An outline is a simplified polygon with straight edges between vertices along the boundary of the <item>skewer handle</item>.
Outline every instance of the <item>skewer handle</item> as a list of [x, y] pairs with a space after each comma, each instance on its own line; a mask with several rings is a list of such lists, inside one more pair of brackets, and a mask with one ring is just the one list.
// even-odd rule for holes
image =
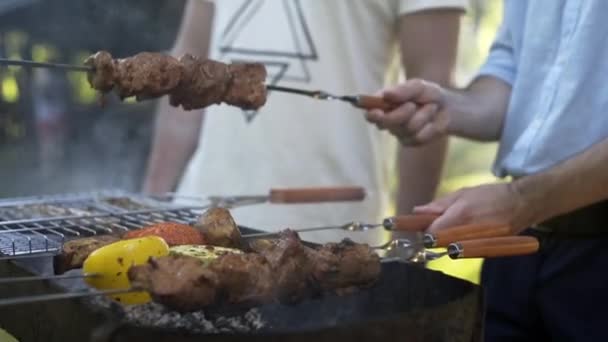
[[453, 243], [448, 246], [448, 254], [452, 259], [471, 258], [484, 258], [495, 257], [518, 256], [536, 253], [539, 248], [539, 243], [536, 238], [528, 236], [512, 236], [510, 237], [501, 237], [481, 239], [472, 240]]
[[359, 108], [370, 110], [373, 109], [380, 109], [384, 111], [389, 111], [395, 108], [395, 105], [392, 104], [385, 101], [382, 97], [366, 95], [358, 95], [357, 100], [354, 105]]
[[504, 224], [490, 223], [483, 224], [469, 224], [452, 227], [433, 233], [426, 234], [424, 240], [425, 248], [445, 247], [454, 242], [468, 240], [498, 237], [507, 236], [511, 235], [511, 230], [510, 226]]
[[307, 203], [338, 202], [357, 201], [361, 201], [365, 198], [366, 194], [364, 189], [360, 187], [321, 187], [317, 188], [270, 189], [269, 200], [271, 203], [284, 204]]
[[439, 217], [438, 215], [426, 214], [417, 214], [415, 215], [405, 215], [397, 216], [385, 219], [383, 223], [384, 228], [388, 230], [399, 231], [419, 232], [423, 231], [428, 228], [437, 217]]

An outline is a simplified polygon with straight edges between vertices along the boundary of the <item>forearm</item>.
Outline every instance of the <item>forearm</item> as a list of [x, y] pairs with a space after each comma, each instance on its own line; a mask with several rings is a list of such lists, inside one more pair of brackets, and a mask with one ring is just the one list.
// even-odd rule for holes
[[608, 139], [605, 139], [579, 154], [543, 172], [517, 179], [512, 183], [513, 187], [523, 199], [523, 203], [528, 209], [528, 217], [521, 218], [533, 223], [539, 223], [556, 216], [567, 213], [603, 200], [608, 199]]
[[197, 147], [203, 115], [203, 111], [195, 112], [185, 112], [180, 109], [170, 106], [167, 99], [163, 99], [160, 104], [155, 125], [155, 133], [148, 162], [147, 173], [144, 180], [143, 191], [151, 193], [161, 193], [173, 191], [188, 162]]
[[[400, 21], [400, 40], [402, 55], [402, 62], [408, 78], [418, 78], [428, 80], [443, 86], [451, 85], [457, 53], [457, 45], [462, 12], [458, 10], [429, 10], [404, 16]], [[399, 147], [398, 152], [399, 184], [397, 203], [397, 213], [406, 214], [411, 212], [414, 206], [426, 203], [433, 199], [441, 176], [447, 145], [447, 138], [442, 138], [428, 145], [415, 148], [409, 147]], [[417, 49], [410, 49], [414, 45]]]
[[444, 106], [443, 110], [447, 111], [449, 120], [448, 129], [448, 133], [470, 139], [484, 141], [494, 141], [499, 139], [501, 134], [505, 115], [507, 110], [511, 90], [511, 86], [496, 78], [490, 77], [480, 77], [474, 81], [465, 89], [461, 90], [447, 89], [443, 88]]
[[[172, 107], [165, 97], [160, 102], [157, 113], [153, 140], [143, 187], [144, 191], [154, 193], [163, 193], [174, 189], [188, 162], [197, 147], [203, 118], [203, 111], [192, 111], [186, 112], [179, 108]], [[208, 56], [209, 48], [209, 43], [214, 15], [214, 4], [208, 1], [188, 0], [183, 13], [182, 22], [172, 50], [172, 56], [179, 57], [187, 52], [202, 57]]]
[[[448, 138], [444, 137], [426, 145], [416, 147], [398, 146], [399, 189], [398, 187], [397, 210], [397, 214], [409, 214], [414, 207], [432, 201], [435, 196], [440, 181], [448, 145]], [[454, 53], [454, 58], [432, 68], [423, 69], [421, 68], [412, 68], [407, 72], [410, 76], [435, 82], [443, 86], [451, 85], [452, 77], [452, 73], [455, 57]]]
[[397, 209], [398, 214], [409, 214], [415, 206], [430, 202], [434, 198], [441, 176], [447, 148], [447, 138], [442, 138], [428, 145], [420, 147], [401, 147], [398, 154], [399, 166], [399, 183]]

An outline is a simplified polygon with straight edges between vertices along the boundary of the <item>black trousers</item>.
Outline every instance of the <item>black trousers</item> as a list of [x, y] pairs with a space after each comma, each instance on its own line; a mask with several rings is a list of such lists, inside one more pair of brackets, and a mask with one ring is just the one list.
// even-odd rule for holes
[[527, 230], [524, 234], [537, 236], [541, 244], [540, 253], [528, 256], [487, 259], [483, 264], [481, 280], [486, 292], [487, 307], [485, 325], [485, 341], [507, 341], [511, 342], [528, 341], [608, 341], [608, 235], [601, 235], [582, 237], [566, 237], [553, 234]]

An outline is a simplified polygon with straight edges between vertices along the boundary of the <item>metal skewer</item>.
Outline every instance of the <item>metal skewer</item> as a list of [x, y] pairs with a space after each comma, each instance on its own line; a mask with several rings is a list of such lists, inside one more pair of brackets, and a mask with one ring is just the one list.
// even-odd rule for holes
[[[446, 251], [439, 253], [425, 250], [422, 257], [426, 260], [433, 260], [448, 255], [451, 259], [493, 257], [516, 256], [536, 253], [539, 248], [539, 243], [536, 238], [529, 236], [512, 236], [508, 237], [503, 237], [471, 240], [456, 242], [449, 244]], [[111, 295], [142, 291], [141, 289], [134, 288], [124, 289], [104, 290], [92, 292], [88, 291], [83, 292], [29, 296], [0, 299], [0, 307], [4, 306], [46, 301], [104, 295]], [[407, 250], [411, 246], [407, 240], [398, 240], [393, 241], [392, 245], [384, 249], [388, 252], [393, 252], [390, 256], [381, 260], [380, 263], [396, 262], [408, 262], [411, 258], [405, 257]]]
[[37, 62], [26, 60], [17, 60], [2, 58], [0, 58], [0, 65], [8, 65], [19, 66], [32, 67], [43, 68], [58, 69], [74, 71], [86, 72], [93, 71], [93, 67], [81, 65], [62, 64], [56, 63], [41, 62]]
[[6, 284], [24, 282], [34, 281], [57, 280], [69, 279], [86, 278], [100, 277], [100, 274], [66, 274], [62, 275], [38, 276], [9, 277], [11, 278], [0, 278], [0, 284]]
[[95, 291], [86, 291], [67, 293], [61, 293], [30, 296], [26, 296], [11, 298], [4, 298], [0, 299], [0, 307], [23, 304], [34, 303], [49, 301], [70, 299], [77, 298], [89, 297], [107, 295], [125, 294], [128, 293], [142, 291], [134, 288], [128, 289], [119, 289]]
[[[316, 227], [293, 229], [294, 232], [299, 233], [328, 230], [343, 230], [351, 232], [358, 232], [370, 230], [382, 227], [387, 230], [394, 231], [422, 232], [438, 217], [435, 215], [403, 215], [384, 219], [382, 223], [364, 223], [356, 221], [340, 225]], [[277, 232], [263, 232], [244, 235], [241, 237], [248, 239], [256, 239], [275, 236], [279, 233]]]
[[345, 101], [358, 108], [365, 109], [376, 109], [389, 110], [394, 109], [394, 105], [387, 102], [381, 97], [366, 95], [334, 95], [324, 91], [318, 90], [306, 90], [295, 88], [273, 85], [267, 85], [266, 89], [306, 96], [316, 99], [323, 100], [334, 100]]

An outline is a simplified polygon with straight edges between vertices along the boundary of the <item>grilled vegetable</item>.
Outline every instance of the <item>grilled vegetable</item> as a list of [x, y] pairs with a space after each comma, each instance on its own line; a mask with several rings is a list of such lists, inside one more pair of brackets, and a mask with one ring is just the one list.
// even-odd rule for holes
[[[156, 236], [150, 236], [141, 238], [118, 241], [100, 248], [92, 252], [84, 262], [82, 271], [86, 274], [93, 274], [97, 276], [84, 278], [89, 285], [99, 289], [107, 290], [112, 289], [130, 289], [130, 283], [127, 276], [128, 269], [134, 265], [140, 265], [144, 264], [152, 257], [157, 257], [169, 255], [169, 247], [165, 241], [161, 238]], [[115, 300], [125, 304], [138, 304], [147, 302], [151, 299], [147, 292], [133, 292], [135, 293], [120, 294], [110, 296]]]
[[140, 229], [127, 232], [123, 237], [124, 239], [128, 239], [149, 236], [157, 236], [163, 238], [169, 246], [184, 245], [201, 245], [205, 243], [204, 235], [198, 230], [188, 225], [170, 222], [164, 222]]
[[242, 254], [243, 252], [237, 249], [205, 245], [184, 245], [180, 246], [170, 247], [170, 255], [182, 255], [187, 256], [194, 257], [200, 260], [205, 264], [206, 264], [214, 260], [223, 255], [231, 253], [238, 254]]

